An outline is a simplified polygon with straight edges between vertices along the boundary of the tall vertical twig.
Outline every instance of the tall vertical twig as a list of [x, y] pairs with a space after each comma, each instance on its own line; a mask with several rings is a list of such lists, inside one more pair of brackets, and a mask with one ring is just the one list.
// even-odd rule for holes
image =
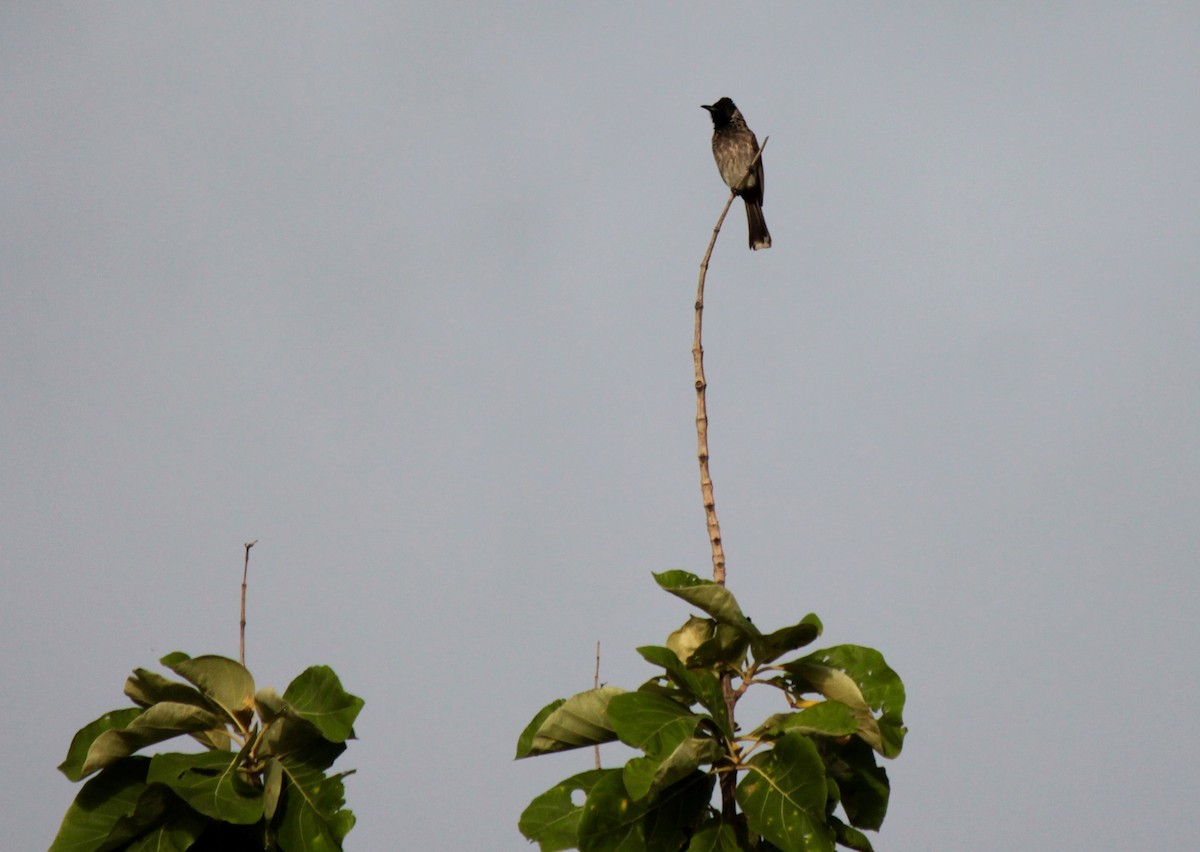
[[247, 587], [248, 565], [250, 549], [257, 543], [257, 540], [245, 543], [244, 567], [242, 584], [241, 585], [241, 606], [240, 615], [239, 646], [239, 661], [244, 667], [245, 663], [245, 638], [246, 616], [246, 601]]
[[[596, 644], [595, 666], [594, 675], [594, 688], [598, 690], [600, 683], [599, 679], [600, 667], [600, 650], [601, 644], [599, 639]], [[601, 761], [599, 744], [594, 745], [595, 767], [598, 771], [601, 767]]]

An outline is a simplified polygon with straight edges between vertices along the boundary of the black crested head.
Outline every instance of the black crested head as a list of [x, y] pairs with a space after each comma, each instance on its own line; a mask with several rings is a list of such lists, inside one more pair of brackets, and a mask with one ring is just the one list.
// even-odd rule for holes
[[713, 121], [714, 127], [720, 127], [728, 124], [737, 112], [737, 108], [732, 100], [727, 97], [723, 97], [711, 105], [702, 105], [703, 108], [710, 112]]

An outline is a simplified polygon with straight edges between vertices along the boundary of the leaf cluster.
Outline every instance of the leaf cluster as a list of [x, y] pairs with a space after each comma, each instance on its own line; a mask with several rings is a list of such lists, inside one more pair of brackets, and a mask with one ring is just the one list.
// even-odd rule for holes
[[[661, 645], [637, 648], [639, 655], [661, 671], [632, 693], [609, 685], [550, 703], [538, 713], [518, 738], [517, 759], [620, 740], [640, 753], [618, 768], [593, 770], [570, 777], [535, 798], [522, 814], [518, 828], [544, 852], [573, 849], [585, 852], [645, 850], [831, 852], [838, 845], [862, 851], [873, 848], [862, 830], [878, 830], [885, 816], [890, 790], [887, 775], [875, 758], [899, 755], [905, 733], [902, 716], [905, 695], [901, 680], [876, 650], [852, 645], [835, 646], [787, 660], [780, 659], [812, 643], [823, 632], [820, 620], [811, 613], [793, 625], [764, 634], [752, 623], [726, 587], [680, 570], [654, 575], [660, 587], [703, 611], [707, 617], [692, 616]], [[743, 734], [733, 718], [733, 705], [750, 686], [779, 690], [788, 708]], [[716, 808], [712, 803], [716, 778], [726, 772], [736, 777], [736, 807]]]
[[[352, 772], [326, 773], [354, 735], [352, 726], [364, 701], [344, 691], [332, 668], [312, 666], [291, 682], [281, 697], [272, 687], [256, 690], [252, 674], [234, 660], [219, 656], [192, 657], [176, 651], [159, 662], [184, 680], [179, 681], [139, 667], [126, 681], [124, 692], [136, 706], [107, 713], [77, 731], [59, 770], [74, 782], [88, 778], [64, 818], [50, 852], [237, 850], [277, 849], [286, 852], [330, 852], [341, 849], [343, 839], [354, 824], [354, 813], [344, 807], [343, 778]], [[193, 739], [200, 750], [138, 754], [142, 749], [181, 736]]]

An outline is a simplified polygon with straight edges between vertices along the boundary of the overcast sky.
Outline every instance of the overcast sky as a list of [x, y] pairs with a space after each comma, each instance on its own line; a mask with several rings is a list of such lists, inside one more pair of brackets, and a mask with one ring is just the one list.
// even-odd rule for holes
[[[692, 611], [654, 586], [651, 571], [711, 572], [695, 455], [691, 330], [696, 271], [726, 193], [711, 159], [708, 102], [731, 96], [763, 138], [771, 251], [748, 252], [740, 203], [727, 221], [709, 271], [706, 332], [712, 466], [733, 591], [758, 625], [774, 629], [815, 610], [827, 626], [821, 643], [876, 646], [907, 683], [909, 732], [877, 850], [1182, 849], [1196, 844], [1198, 665], [1200, 430], [1200, 10], [1194, 3], [898, 4], [200, 4], [35, 2], [0, 6], [0, 643], [6, 769], [0, 776], [4, 849], [45, 849], [78, 788], [55, 771], [76, 728], [117, 706], [127, 673], [175, 650], [236, 656], [242, 544], [252, 539], [247, 662], [260, 684], [282, 687], [309, 664], [328, 663], [366, 704], [347, 754], [352, 850], [528, 848], [515, 827], [525, 803], [559, 779], [592, 766], [590, 751], [512, 763], [517, 734], [547, 701], [591, 687], [595, 642], [603, 642], [602, 680], [633, 689], [653, 673], [632, 649], [662, 642]], [[783, 708], [748, 703], [742, 719]]]

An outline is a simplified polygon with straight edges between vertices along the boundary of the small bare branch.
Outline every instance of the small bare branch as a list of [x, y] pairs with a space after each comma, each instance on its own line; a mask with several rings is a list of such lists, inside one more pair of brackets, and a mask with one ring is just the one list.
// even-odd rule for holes
[[250, 550], [258, 541], [255, 540], [245, 543], [244, 565], [243, 578], [241, 586], [241, 609], [239, 639], [239, 661], [244, 667], [245, 663], [245, 643], [246, 609], [247, 581], [249, 556]]

